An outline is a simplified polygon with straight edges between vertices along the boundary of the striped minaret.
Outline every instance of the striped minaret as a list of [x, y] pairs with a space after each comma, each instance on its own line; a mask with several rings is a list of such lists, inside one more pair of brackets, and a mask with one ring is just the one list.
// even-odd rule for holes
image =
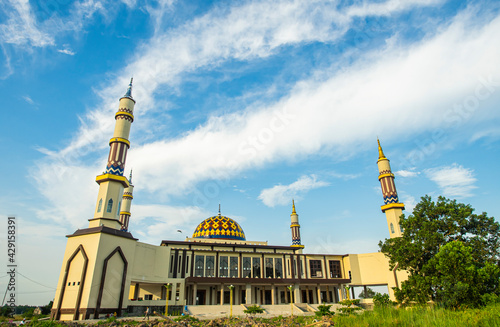
[[131, 214], [131, 210], [130, 210], [133, 197], [133, 191], [134, 187], [132, 183], [132, 170], [130, 173], [129, 184], [130, 185], [126, 188], [124, 190], [120, 215], [121, 230], [126, 231], [128, 231], [129, 222]]
[[89, 227], [96, 227], [102, 225], [120, 230], [122, 225], [119, 220], [120, 210], [124, 189], [129, 187], [129, 181], [123, 176], [127, 154], [130, 144], [128, 139], [131, 125], [134, 119], [133, 113], [135, 101], [132, 97], [132, 79], [131, 79], [127, 92], [119, 101], [119, 108], [115, 115], [115, 128], [113, 136], [109, 141], [110, 149], [105, 172], [103, 174], [96, 177], [96, 181], [99, 185], [99, 190], [96, 207], [93, 219], [89, 219]]
[[402, 236], [402, 231], [399, 224], [399, 220], [403, 210], [405, 209], [404, 204], [399, 202], [398, 196], [394, 180], [394, 174], [392, 173], [389, 161], [385, 156], [381, 147], [379, 139], [378, 142], [379, 158], [377, 162], [379, 171], [379, 176], [378, 178], [381, 184], [382, 192], [384, 200], [384, 205], [380, 208], [386, 215], [386, 217], [391, 238]]
[[291, 216], [291, 225], [290, 225], [292, 236], [292, 247], [299, 247], [304, 248], [304, 247], [301, 243], [300, 230], [300, 226], [298, 218], [298, 214], [296, 212], [294, 201], [293, 199], [292, 202], [292, 208], [293, 210]]

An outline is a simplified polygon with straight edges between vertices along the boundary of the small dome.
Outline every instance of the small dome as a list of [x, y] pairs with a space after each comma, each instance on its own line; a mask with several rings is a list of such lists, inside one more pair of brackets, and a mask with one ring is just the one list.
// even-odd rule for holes
[[231, 218], [219, 215], [207, 218], [198, 225], [193, 234], [193, 238], [203, 238], [237, 240], [246, 241], [245, 235], [243, 230], [238, 223]]

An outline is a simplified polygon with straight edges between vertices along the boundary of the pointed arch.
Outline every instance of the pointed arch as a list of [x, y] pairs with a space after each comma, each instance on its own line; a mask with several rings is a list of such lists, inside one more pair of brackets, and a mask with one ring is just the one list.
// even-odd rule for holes
[[390, 227], [391, 233], [395, 233], [395, 231], [393, 223], [390, 223]]
[[62, 302], [64, 297], [65, 290], [68, 277], [68, 274], [70, 270], [73, 259], [81, 252], [84, 260], [84, 263], [81, 276], [81, 281], [78, 292], [77, 299], [75, 306], [75, 310], [73, 319], [78, 321], [79, 316], [79, 312], [82, 295], [87, 270], [88, 262], [88, 258], [82, 244], [80, 244], [67, 261], [66, 264], [65, 271], [62, 284], [62, 288], [59, 297], [57, 309], [54, 315], [54, 320], [59, 320], [60, 318]]
[[94, 319], [98, 319], [104, 288], [108, 262], [117, 252], [122, 260], [123, 264], [124, 264], [122, 276], [121, 286], [119, 300], [119, 306], [117, 312], [120, 317], [121, 315], [122, 307], [125, 290], [125, 286], [127, 273], [128, 262], [120, 246], [117, 246], [104, 260], [102, 271], [100, 286], [94, 315]]
[[107, 210], [105, 210], [109, 213], [113, 212], [112, 211], [113, 204], [113, 200], [111, 199], [110, 198], [107, 204]]
[[99, 201], [98, 205], [97, 212], [101, 212], [103, 199], [101, 198]]

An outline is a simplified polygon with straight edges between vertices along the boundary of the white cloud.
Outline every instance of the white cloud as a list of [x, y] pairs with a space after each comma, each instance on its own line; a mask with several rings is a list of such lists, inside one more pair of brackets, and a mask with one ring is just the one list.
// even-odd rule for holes
[[404, 177], [415, 177], [419, 175], [420, 173], [421, 172], [417, 172], [412, 169], [408, 170], [400, 170], [393, 173], [397, 176]]
[[449, 166], [435, 168], [426, 170], [425, 172], [428, 178], [437, 184], [445, 196], [463, 198], [473, 196], [472, 191], [477, 188], [474, 184], [477, 180], [474, 176], [474, 171], [454, 163], [453, 165]]
[[[132, 233], [141, 235], [141, 240], [146, 242], [149, 240], [155, 244], [158, 240], [167, 239], [175, 239], [186, 236], [191, 237], [196, 225], [210, 215], [202, 209], [194, 206], [185, 207], [162, 205], [150, 205], [132, 204], [132, 214], [129, 229]], [[182, 236], [177, 230], [182, 230]]]
[[35, 102], [30, 98], [32, 97], [26, 96], [21, 97], [29, 104], [31, 105], [35, 105]]
[[329, 185], [329, 183], [322, 181], [318, 181], [316, 175], [311, 175], [309, 176], [302, 176], [296, 181], [288, 185], [277, 185], [267, 189], [263, 189], [258, 197], [266, 206], [273, 207], [277, 205], [285, 205], [290, 203], [292, 199], [297, 198], [302, 195], [313, 189], [324, 187]]
[[[240, 172], [251, 168], [262, 167], [271, 162], [299, 159], [328, 150], [339, 158], [360, 149], [359, 145], [381, 134], [387, 139], [448, 125], [450, 103], [463, 99], [464, 94], [473, 93], [478, 84], [477, 76], [500, 80], [500, 65], [493, 65], [500, 57], [500, 44], [496, 41], [500, 23], [500, 16], [488, 22], [483, 18], [461, 14], [447, 27], [435, 28], [438, 32], [411, 46], [390, 46], [377, 52], [369, 52], [357, 62], [346, 66], [339, 72], [327, 70], [313, 74], [312, 78], [300, 81], [282, 98], [269, 103], [261, 102], [233, 113], [209, 118], [207, 122], [175, 139], [164, 139], [158, 134], [155, 142], [141, 144], [141, 139], [133, 139], [127, 166], [133, 166], [138, 183], [137, 190], [153, 193], [161, 197], [192, 192], [198, 183], [215, 179], [223, 183]], [[76, 159], [91, 151], [104, 150], [113, 127], [113, 113], [116, 109], [116, 98], [124, 92], [129, 76], [134, 75], [134, 97], [138, 100], [133, 128], [137, 136], [155, 128], [152, 110], [155, 106], [155, 92], [162, 88], [176, 87], [183, 74], [200, 69], [211, 69], [228, 60], [251, 60], [258, 57], [266, 57], [280, 51], [280, 47], [307, 42], [332, 42], [349, 28], [349, 16], [337, 11], [336, 5], [325, 4], [323, 10], [312, 12], [310, 2], [279, 2], [274, 4], [253, 2], [239, 7], [215, 10], [179, 28], [157, 36], [138, 50], [137, 57], [110, 86], [101, 90], [102, 104], [85, 117], [81, 128], [68, 147], [50, 156]], [[54, 186], [49, 177], [38, 182], [38, 187], [49, 193]], [[488, 109], [475, 114], [473, 119], [482, 120]], [[51, 198], [50, 204], [59, 208], [61, 202]], [[66, 164], [65, 170], [79, 169]], [[489, 110], [490, 115], [498, 114]]]
[[405, 192], [399, 192], [399, 197], [402, 203], [403, 202], [405, 205], [405, 212], [406, 216], [407, 216], [412, 213], [417, 203], [415, 197]]
[[41, 47], [54, 44], [54, 38], [50, 35], [40, 30], [30, 6], [29, 0], [9, 0], [5, 7], [11, 7], [7, 12], [8, 18], [4, 24], [0, 24], [0, 41], [18, 45], [27, 44], [37, 47]]
[[479, 140], [496, 140], [500, 138], [500, 131], [497, 127], [493, 127], [493, 128], [486, 129], [475, 132], [471, 137], [469, 141], [471, 143], [475, 142]]
[[58, 49], [57, 51], [61, 53], [66, 54], [72, 56], [74, 56], [76, 53], [73, 51], [69, 49]]

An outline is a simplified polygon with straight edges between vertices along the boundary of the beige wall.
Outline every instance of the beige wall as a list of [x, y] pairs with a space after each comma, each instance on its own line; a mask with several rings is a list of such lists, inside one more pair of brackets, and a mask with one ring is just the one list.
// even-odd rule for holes
[[[375, 252], [377, 253], [355, 254], [350, 254], [348, 258], [351, 270], [352, 278], [351, 285], [388, 285], [390, 298], [394, 300], [394, 294], [392, 288], [397, 286], [396, 283], [396, 279], [393, 271], [389, 270], [389, 260], [382, 252]], [[407, 279], [407, 272], [403, 271], [397, 271], [397, 281], [399, 285], [402, 281]]]

